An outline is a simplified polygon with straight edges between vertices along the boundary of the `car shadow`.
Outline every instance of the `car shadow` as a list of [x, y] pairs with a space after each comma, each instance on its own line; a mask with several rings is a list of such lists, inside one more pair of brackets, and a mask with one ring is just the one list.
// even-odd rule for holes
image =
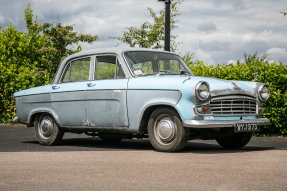
[[[85, 138], [73, 138], [63, 139], [59, 145], [55, 146], [48, 146], [40, 145], [37, 141], [33, 141], [21, 142], [25, 144], [30, 144], [34, 146], [30, 147], [30, 151], [51, 151], [55, 152], [66, 151], [113, 151], [118, 150], [116, 151], [122, 150], [122, 151], [126, 150], [145, 151], [157, 151], [153, 147], [148, 139], [136, 140], [138, 139], [130, 139], [132, 140], [125, 139], [119, 142], [109, 142], [103, 141], [96, 137], [89, 137]], [[189, 141], [184, 149], [179, 153], [186, 153], [209, 154], [235, 153], [250, 152], [271, 150], [276, 148], [272, 147], [246, 146], [238, 150], [232, 149], [225, 149], [220, 146], [216, 144], [204, 143], [200, 143]]]
[[213, 154], [232, 153], [253, 152], [257, 151], [261, 151], [272, 150], [277, 149], [273, 147], [249, 146], [248, 145], [242, 148], [238, 149], [226, 149], [216, 144], [202, 143], [188, 142], [188, 143], [185, 148], [180, 152], [184, 153], [188, 153], [207, 154]]

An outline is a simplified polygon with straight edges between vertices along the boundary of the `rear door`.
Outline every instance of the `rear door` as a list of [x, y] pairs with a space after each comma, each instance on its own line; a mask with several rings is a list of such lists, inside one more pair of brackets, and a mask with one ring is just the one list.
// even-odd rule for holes
[[126, 101], [127, 93], [127, 86], [128, 80], [126, 78], [118, 59], [116, 55], [97, 55], [95, 59], [93, 81], [89, 82], [86, 93], [87, 121], [89, 126], [102, 127], [128, 127], [127, 108], [127, 99]]
[[56, 111], [63, 126], [82, 126], [86, 124], [86, 93], [87, 83], [89, 82], [91, 59], [91, 57], [83, 57], [72, 60], [67, 63], [61, 77], [60, 81], [52, 86], [51, 95], [52, 108]]

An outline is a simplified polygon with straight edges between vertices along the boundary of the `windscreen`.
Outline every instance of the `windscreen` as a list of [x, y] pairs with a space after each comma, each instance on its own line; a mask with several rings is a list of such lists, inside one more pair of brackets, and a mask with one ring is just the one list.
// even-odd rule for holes
[[147, 75], [162, 74], [179, 75], [181, 71], [185, 71], [186, 74], [193, 75], [193, 74], [180, 57], [174, 54], [158, 52], [142, 51], [134, 51], [130, 52], [125, 52], [124, 55], [128, 63], [130, 68], [134, 74], [134, 75], [139, 76]]

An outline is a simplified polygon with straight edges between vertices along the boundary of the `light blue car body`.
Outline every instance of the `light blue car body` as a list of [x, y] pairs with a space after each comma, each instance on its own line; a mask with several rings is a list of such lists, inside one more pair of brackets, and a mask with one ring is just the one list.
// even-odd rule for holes
[[[17, 120], [31, 126], [35, 115], [46, 112], [51, 114], [57, 122], [59, 126], [69, 131], [102, 131], [107, 130], [120, 131], [140, 134], [144, 132], [146, 123], [151, 112], [158, 107], [163, 106], [174, 108], [178, 113], [184, 126], [192, 128], [205, 128], [232, 127], [236, 123], [256, 123], [260, 125], [265, 125], [269, 123], [268, 119], [262, 118], [262, 114], [258, 110], [262, 103], [258, 97], [258, 88], [261, 83], [240, 81], [229, 81], [207, 77], [186, 75], [174, 75], [162, 74], [139, 77], [135, 76], [129, 68], [123, 55], [127, 51], [157, 51], [146, 49], [113, 48], [109, 49], [101, 49], [78, 53], [66, 58], [61, 64], [54, 80], [52, 84], [48, 85], [24, 90], [14, 93], [17, 110]], [[116, 55], [125, 72], [126, 79], [104, 80], [93, 80], [63, 84], [59, 83], [59, 80], [66, 64], [72, 59], [87, 56], [95, 57], [96, 55], [109, 54]], [[196, 113], [196, 106], [209, 105], [213, 97], [235, 96], [252, 98], [256, 104], [256, 112], [252, 114], [225, 115], [215, 115], [211, 112], [203, 115]], [[200, 82], [205, 82], [209, 84], [210, 90], [210, 99], [203, 101], [197, 99], [196, 94], [196, 85]], [[83, 109], [83, 113], [77, 113], [73, 114], [75, 108]], [[89, 82], [96, 84], [94, 88], [86, 86]], [[98, 123], [95, 119], [97, 116], [103, 121]], [[105, 110], [112, 110], [116, 108], [114, 113]], [[74, 108], [70, 104], [78, 104]], [[58, 95], [65, 93], [65, 96]], [[72, 99], [66, 96], [72, 96]]]

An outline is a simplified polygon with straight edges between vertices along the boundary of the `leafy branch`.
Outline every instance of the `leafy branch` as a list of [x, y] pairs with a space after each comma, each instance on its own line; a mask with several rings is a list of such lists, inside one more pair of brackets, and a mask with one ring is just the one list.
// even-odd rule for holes
[[[122, 42], [130, 45], [130, 47], [134, 47], [137, 45], [142, 48], [162, 49], [163, 48], [165, 24], [165, 10], [161, 10], [158, 17], [157, 15], [152, 8], [148, 7], [147, 9], [149, 12], [153, 20], [153, 22], [144, 22], [139, 28], [135, 27], [130, 27], [126, 28], [122, 31], [123, 35], [122, 36], [110, 37], [108, 38], [115, 39], [122, 41]], [[180, 1], [172, 2], [171, 5], [171, 21], [170, 19], [171, 26], [171, 30], [174, 30], [179, 26], [175, 24], [179, 21], [175, 19], [175, 18], [181, 14], [178, 12], [179, 8], [178, 5], [182, 3], [184, 1], [182, 0], [178, 0]], [[180, 43], [176, 42], [175, 39], [179, 36], [171, 35], [171, 51], [173, 52], [177, 50], [177, 46], [182, 43]]]
[[284, 15], [282, 16], [286, 16], [287, 14], [286, 12], [278, 12], [281, 13]]

